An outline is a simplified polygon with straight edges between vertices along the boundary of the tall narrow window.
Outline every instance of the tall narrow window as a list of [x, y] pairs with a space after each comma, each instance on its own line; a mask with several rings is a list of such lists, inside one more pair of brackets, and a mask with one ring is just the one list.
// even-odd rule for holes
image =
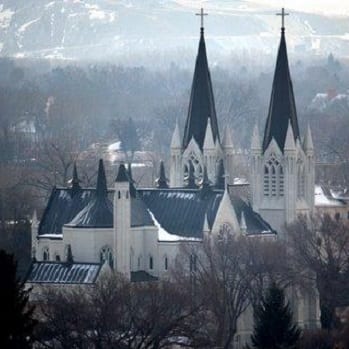
[[281, 164], [274, 154], [271, 154], [269, 160], [265, 163], [264, 167], [263, 188], [264, 196], [269, 197], [280, 197], [284, 196], [284, 177], [283, 168]]
[[167, 272], [168, 268], [168, 259], [167, 255], [164, 259], [164, 268]]
[[197, 257], [195, 253], [194, 253], [190, 255], [190, 263], [189, 267], [191, 272], [195, 272], [197, 269]]
[[149, 270], [153, 270], [153, 258], [151, 255], [149, 258]]
[[297, 161], [297, 169], [298, 167], [297, 176], [297, 197], [299, 198], [303, 198], [305, 195], [305, 177], [304, 164], [299, 158]]
[[49, 247], [45, 246], [47, 247], [44, 247], [43, 252], [43, 260], [45, 261], [49, 261], [50, 257], [49, 256]]

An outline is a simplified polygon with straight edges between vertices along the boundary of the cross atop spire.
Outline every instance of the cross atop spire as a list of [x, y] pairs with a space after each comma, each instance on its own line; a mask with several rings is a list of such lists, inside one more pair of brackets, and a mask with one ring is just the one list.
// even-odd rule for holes
[[285, 16], [288, 16], [289, 14], [290, 13], [286, 13], [284, 8], [282, 8], [281, 11], [281, 13], [278, 13], [275, 15], [280, 16], [281, 16], [282, 20], [282, 24], [281, 29], [283, 33], [285, 29]]
[[197, 13], [194, 15], [202, 17], [201, 18], [201, 31], [205, 30], [204, 29], [204, 16], [205, 16], [209, 15], [203, 11], [205, 10], [202, 8], [201, 7], [200, 13]]

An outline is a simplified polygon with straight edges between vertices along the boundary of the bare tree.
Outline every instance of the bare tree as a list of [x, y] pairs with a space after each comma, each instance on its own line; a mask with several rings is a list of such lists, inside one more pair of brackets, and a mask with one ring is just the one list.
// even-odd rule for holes
[[[221, 231], [218, 236], [205, 239], [201, 247], [196, 245], [185, 249], [184, 256], [180, 259], [190, 265], [187, 267], [186, 288], [192, 295], [192, 302], [200, 307], [201, 314], [204, 314], [205, 321], [201, 324], [201, 330], [197, 329], [192, 337], [188, 336], [191, 340], [192, 347], [201, 347], [210, 348], [215, 347], [230, 348], [237, 330], [238, 319], [251, 303], [251, 293], [252, 275], [248, 273], [246, 267], [247, 257], [245, 253], [246, 249], [243, 245], [247, 243], [245, 237], [236, 237], [231, 234]], [[199, 317], [195, 317], [194, 321], [198, 321]]]
[[90, 289], [75, 287], [71, 289], [49, 289], [43, 290], [43, 301], [40, 307], [42, 321], [41, 326], [42, 331], [38, 335], [41, 347], [54, 348], [100, 348], [141, 349], [152, 348], [156, 349], [165, 348], [175, 343], [182, 344], [180, 340], [182, 334], [183, 323], [195, 313], [195, 308], [190, 307], [184, 292], [174, 284], [167, 281], [147, 283], [131, 283], [119, 275], [104, 275], [96, 285]]
[[349, 227], [344, 221], [332, 219], [329, 215], [324, 216], [300, 217], [297, 222], [288, 227], [289, 234], [293, 252], [293, 262], [298, 265], [299, 270], [307, 269], [313, 273], [308, 273], [309, 278], [313, 276], [320, 296], [321, 322], [323, 327], [330, 329], [336, 327], [335, 307], [344, 304], [348, 304], [349, 278]]

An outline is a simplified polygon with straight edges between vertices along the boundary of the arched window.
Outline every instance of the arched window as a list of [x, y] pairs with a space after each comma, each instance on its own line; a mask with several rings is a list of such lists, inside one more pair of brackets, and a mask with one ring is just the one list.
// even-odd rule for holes
[[114, 268], [114, 259], [112, 250], [109, 246], [105, 246], [101, 248], [100, 253], [100, 260], [103, 264], [106, 260], [107, 261], [110, 267], [113, 268]]
[[61, 255], [57, 254], [55, 256], [55, 261], [60, 262], [61, 260], [60, 256]]
[[50, 258], [49, 253], [49, 247], [45, 246], [43, 249], [43, 260], [45, 261], [49, 261]]
[[194, 170], [194, 176], [196, 180], [196, 182], [198, 182], [202, 179], [203, 175], [203, 167], [201, 161], [196, 155], [194, 152], [191, 152], [185, 162], [183, 170], [184, 174], [184, 178], [188, 178], [189, 172], [189, 162], [191, 162], [193, 166]]
[[121, 197], [121, 193], [122, 192], [118, 191], [118, 199], [122, 198]]
[[284, 177], [283, 168], [281, 164], [274, 154], [271, 154], [269, 160], [265, 163], [264, 168], [264, 175], [263, 182], [264, 196], [269, 197], [280, 197], [284, 196]]
[[142, 255], [139, 255], [137, 259], [137, 267], [139, 271], [142, 267]]
[[233, 230], [230, 224], [228, 223], [224, 223], [220, 226], [219, 233], [219, 237], [225, 239], [228, 237], [233, 235]]
[[134, 269], [134, 251], [132, 247], [130, 250], [130, 271], [133, 271]]
[[167, 271], [168, 269], [168, 258], [166, 255], [164, 258], [164, 270]]
[[149, 256], [149, 270], [153, 270], [154, 267], [153, 262], [153, 257], [151, 256]]
[[194, 253], [193, 252], [190, 256], [190, 261], [189, 259], [190, 264], [189, 265], [190, 272], [195, 272], [197, 269], [197, 255]]

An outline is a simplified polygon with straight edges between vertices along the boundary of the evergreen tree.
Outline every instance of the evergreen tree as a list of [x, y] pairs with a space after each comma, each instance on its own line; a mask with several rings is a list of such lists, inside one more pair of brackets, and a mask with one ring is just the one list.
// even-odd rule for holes
[[260, 305], [255, 308], [254, 319], [255, 323], [254, 328], [254, 332], [251, 338], [252, 342], [254, 348], [263, 349], [292, 349], [296, 347], [300, 334], [298, 326], [292, 323], [292, 313], [290, 309], [289, 303], [285, 304], [285, 298], [283, 290], [273, 284], [268, 290]]
[[19, 280], [17, 276], [17, 264], [14, 259], [13, 255], [9, 254], [2, 250], [0, 250], [0, 317], [1, 321], [0, 332], [0, 348], [13, 349], [23, 349], [31, 347], [32, 337], [33, 330], [36, 322], [33, 318], [33, 314], [34, 308], [28, 305], [29, 291], [24, 289], [24, 283]]

